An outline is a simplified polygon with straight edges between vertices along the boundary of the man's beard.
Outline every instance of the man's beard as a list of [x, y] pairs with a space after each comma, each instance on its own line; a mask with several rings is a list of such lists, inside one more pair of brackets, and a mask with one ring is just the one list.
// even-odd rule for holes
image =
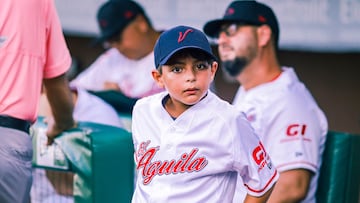
[[240, 58], [238, 57], [233, 60], [229, 60], [225, 61], [222, 62], [222, 66], [224, 69], [230, 76], [235, 77], [239, 75], [244, 68], [248, 63], [248, 62], [249, 61], [244, 58]]

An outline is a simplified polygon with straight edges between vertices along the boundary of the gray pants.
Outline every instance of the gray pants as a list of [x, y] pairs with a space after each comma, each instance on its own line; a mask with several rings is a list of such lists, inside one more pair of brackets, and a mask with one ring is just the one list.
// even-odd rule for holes
[[28, 203], [30, 198], [29, 199], [30, 190], [32, 182], [32, 158], [33, 154], [31, 137], [26, 133], [16, 130], [8, 128], [0, 127], [0, 196], [0, 203]]

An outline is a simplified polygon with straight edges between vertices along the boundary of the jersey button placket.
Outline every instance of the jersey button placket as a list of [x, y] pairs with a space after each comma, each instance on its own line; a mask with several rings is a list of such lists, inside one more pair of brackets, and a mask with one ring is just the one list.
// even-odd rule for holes
[[174, 132], [175, 128], [174, 126], [170, 126], [167, 131], [164, 132], [162, 136], [162, 142], [165, 150], [169, 157], [171, 157], [175, 158], [176, 154], [175, 155], [175, 150], [173, 150], [174, 145], [173, 142], [175, 134]]

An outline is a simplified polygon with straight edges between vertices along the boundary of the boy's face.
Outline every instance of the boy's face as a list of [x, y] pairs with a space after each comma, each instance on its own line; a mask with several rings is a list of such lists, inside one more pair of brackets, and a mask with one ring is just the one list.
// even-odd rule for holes
[[149, 53], [144, 53], [145, 51], [143, 42], [143, 40], [149, 36], [147, 36], [148, 26], [146, 22], [143, 18], [142, 16], [137, 16], [130, 24], [126, 26], [122, 32], [117, 35], [119, 36], [115, 36], [114, 39], [108, 41], [109, 45], [113, 48], [115, 48], [122, 54], [128, 58], [134, 60], [138, 60], [142, 58], [148, 54]]
[[210, 84], [213, 80], [218, 66], [217, 62], [210, 63], [206, 61], [200, 61], [190, 56], [185, 57], [176, 57], [173, 59], [171, 59], [171, 65], [162, 65], [160, 73], [159, 70], [154, 70], [152, 73], [155, 80], [160, 86], [166, 89], [169, 93], [172, 102], [182, 105], [190, 106], [195, 104], [201, 100], [205, 95], [209, 88]]

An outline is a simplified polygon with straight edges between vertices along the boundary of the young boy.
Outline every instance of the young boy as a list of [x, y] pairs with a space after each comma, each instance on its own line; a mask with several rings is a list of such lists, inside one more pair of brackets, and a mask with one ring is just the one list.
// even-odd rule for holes
[[213, 81], [218, 64], [207, 39], [201, 31], [187, 26], [179, 26], [162, 33], [154, 48], [156, 70], [152, 70], [152, 76], [159, 86], [165, 88], [166, 92], [161, 93], [139, 100], [134, 107], [132, 128], [135, 151], [135, 157], [137, 173], [137, 180], [132, 202], [232, 202], [235, 189], [238, 172], [249, 192], [244, 202], [266, 202], [277, 179], [278, 174], [264, 148], [243, 114], [226, 102], [220, 99], [209, 90], [210, 83]]

